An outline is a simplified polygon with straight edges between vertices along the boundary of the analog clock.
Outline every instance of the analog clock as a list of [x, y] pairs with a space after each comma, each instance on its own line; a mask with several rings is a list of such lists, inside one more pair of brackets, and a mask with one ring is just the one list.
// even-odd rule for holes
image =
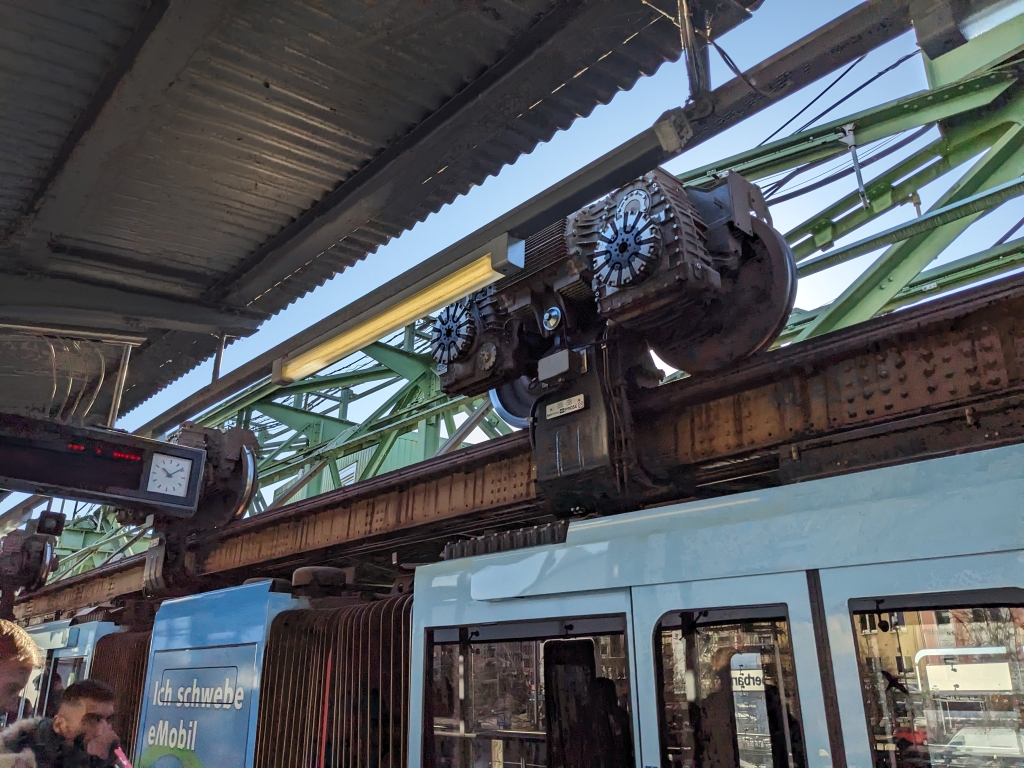
[[156, 453], [154, 453], [147, 487], [147, 491], [182, 497], [186, 497], [192, 466], [192, 460], [185, 458]]

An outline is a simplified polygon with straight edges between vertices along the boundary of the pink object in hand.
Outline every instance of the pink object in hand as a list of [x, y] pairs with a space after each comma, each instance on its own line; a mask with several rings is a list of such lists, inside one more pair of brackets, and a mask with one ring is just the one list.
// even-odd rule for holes
[[114, 755], [119, 765], [123, 768], [134, 768], [120, 746], [114, 750]]

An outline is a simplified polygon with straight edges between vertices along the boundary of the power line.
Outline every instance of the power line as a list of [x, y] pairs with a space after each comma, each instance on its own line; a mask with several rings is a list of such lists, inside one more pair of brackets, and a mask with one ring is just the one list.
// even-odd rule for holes
[[[818, 181], [814, 181], [777, 198], [771, 197], [778, 189], [773, 189], [765, 196], [773, 205], [785, 202], [826, 186], [853, 173], [854, 169], [851, 163], [849, 167], [845, 167]], [[885, 148], [864, 160], [861, 164], [862, 168], [896, 152], [917, 140], [931, 130], [932, 126], [926, 125], [892, 145]], [[1024, 220], [1020, 223], [1024, 225]]]
[[888, 67], [880, 71], [845, 96], [820, 113], [794, 132], [799, 133], [812, 125], [820, 119], [886, 74], [920, 53], [918, 49], [904, 56]]
[[[841, 157], [829, 157], [807, 163], [792, 170], [787, 175], [771, 185], [764, 193], [766, 201], [782, 190], [790, 181], [815, 168], [840, 160], [839, 164], [824, 170], [815, 176], [805, 180], [805, 184], [812, 183], [826, 176], [830, 177], [829, 183], [836, 178], [838, 173], [844, 176], [855, 171], [851, 160]], [[871, 146], [876, 154], [865, 158], [862, 167], [890, 153], [878, 154], [890, 144], [901, 137], [898, 134]], [[895, 151], [916, 138], [918, 134], [901, 143], [890, 151]]]
[[854, 68], [862, 61], [866, 58], [866, 54], [858, 58], [841, 73], [813, 99], [770, 135], [765, 139], [760, 142], [757, 146], [762, 146], [771, 140], [820, 99], [836, 85]]

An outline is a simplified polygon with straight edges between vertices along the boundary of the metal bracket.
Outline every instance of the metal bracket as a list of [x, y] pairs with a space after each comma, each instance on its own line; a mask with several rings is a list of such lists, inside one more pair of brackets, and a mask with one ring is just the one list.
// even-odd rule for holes
[[676, 154], [680, 152], [694, 134], [693, 130], [685, 111], [679, 107], [665, 112], [655, 124], [653, 129], [663, 150], [669, 153]]
[[166, 584], [163, 574], [164, 565], [166, 557], [166, 539], [164, 534], [156, 532], [146, 553], [143, 581], [143, 591], [147, 596], [158, 595], [166, 591]]

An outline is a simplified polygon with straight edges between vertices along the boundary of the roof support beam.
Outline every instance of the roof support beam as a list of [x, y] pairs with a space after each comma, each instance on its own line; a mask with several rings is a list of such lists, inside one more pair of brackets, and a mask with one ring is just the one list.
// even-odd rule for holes
[[31, 277], [4, 275], [0, 281], [0, 319], [5, 322], [58, 325], [137, 332], [141, 329], [177, 330], [214, 335], [226, 334], [235, 337], [250, 336], [268, 315], [241, 308], [224, 308], [183, 299], [132, 292], [122, 289], [89, 285], [77, 280], [52, 278], [38, 279]]

